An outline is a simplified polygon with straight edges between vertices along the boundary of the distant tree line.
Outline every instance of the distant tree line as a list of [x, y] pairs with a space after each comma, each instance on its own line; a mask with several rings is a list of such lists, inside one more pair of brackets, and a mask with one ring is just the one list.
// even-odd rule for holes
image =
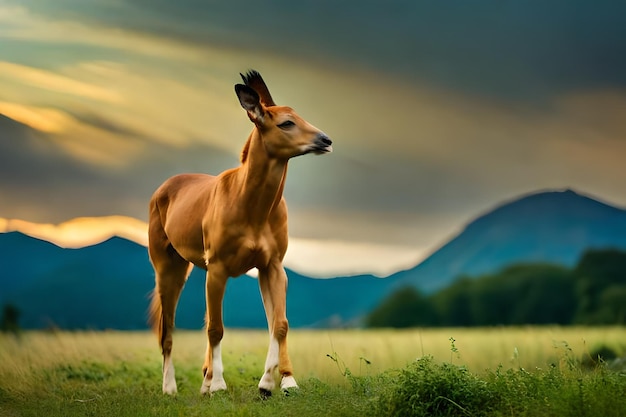
[[11, 304], [5, 304], [2, 309], [2, 313], [0, 317], [0, 332], [18, 334], [20, 331], [19, 320], [20, 312], [18, 308]]
[[608, 250], [590, 250], [584, 253], [575, 267], [571, 268], [549, 264], [520, 264], [509, 266], [498, 272], [474, 278], [461, 277], [448, 287], [430, 295], [425, 295], [414, 287], [408, 286], [393, 293], [371, 312], [366, 319], [366, 327], [460, 326], [516, 325], [529, 324], [626, 324], [626, 251]]

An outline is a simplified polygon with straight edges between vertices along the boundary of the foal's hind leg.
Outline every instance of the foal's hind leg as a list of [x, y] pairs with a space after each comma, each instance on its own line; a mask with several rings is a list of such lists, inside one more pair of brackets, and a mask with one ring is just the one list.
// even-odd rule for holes
[[156, 285], [152, 296], [151, 313], [151, 320], [155, 331], [158, 335], [163, 357], [163, 393], [172, 395], [177, 392], [174, 367], [171, 355], [173, 339], [172, 335], [174, 327], [176, 306], [190, 269], [191, 265], [176, 253], [171, 246], [161, 256], [154, 254], [155, 250], [151, 247], [151, 257], [155, 270], [156, 275], [155, 279]]

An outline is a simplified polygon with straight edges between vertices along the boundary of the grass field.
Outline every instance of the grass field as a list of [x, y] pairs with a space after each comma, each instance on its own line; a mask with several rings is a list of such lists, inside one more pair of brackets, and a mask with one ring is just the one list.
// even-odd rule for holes
[[205, 339], [202, 331], [180, 331], [175, 334], [174, 354], [179, 392], [175, 399], [161, 394], [161, 358], [155, 337], [147, 332], [27, 332], [18, 337], [0, 334], [0, 416], [58, 416], [227, 415], [243, 416], [286, 415], [487, 415], [626, 415], [626, 373], [601, 366], [591, 370], [583, 369], [578, 362], [602, 345], [624, 356], [626, 349], [626, 330], [622, 327], [521, 327], [517, 328], [380, 330], [292, 331], [289, 336], [290, 353], [301, 389], [286, 396], [279, 392], [267, 400], [260, 400], [256, 387], [262, 371], [268, 340], [267, 332], [228, 329], [223, 342], [225, 376], [229, 389], [212, 397], [204, 397], [199, 394]]

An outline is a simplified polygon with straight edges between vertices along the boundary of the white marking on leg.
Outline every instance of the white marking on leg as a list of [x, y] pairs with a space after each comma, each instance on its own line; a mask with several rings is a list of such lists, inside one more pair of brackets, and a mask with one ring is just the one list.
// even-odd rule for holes
[[299, 388], [294, 377], [290, 375], [291, 376], [284, 376], [281, 381], [280, 388], [281, 386], [281, 390], [287, 390], [291, 388]]
[[177, 393], [177, 387], [175, 379], [175, 372], [173, 363], [171, 355], [164, 357], [163, 368], [163, 380], [162, 389], [164, 394], [173, 395]]
[[[211, 378], [209, 375], [208, 368], [205, 375], [204, 374], [203, 382], [201, 386], [200, 392], [202, 395], [207, 394], [209, 394], [210, 390]], [[210, 347], [207, 341], [207, 351], [206, 355], [208, 356], [208, 352], [210, 348]]]
[[219, 343], [213, 347], [213, 357], [212, 361], [213, 373], [213, 377], [209, 380], [208, 373], [204, 376], [204, 380], [200, 389], [201, 394], [213, 393], [216, 391], [227, 390], [226, 381], [224, 381], [224, 366], [222, 363], [222, 350], [221, 343]]
[[209, 376], [208, 372], [206, 373], [204, 377], [203, 382], [201, 386], [200, 393], [203, 395], [208, 394], [210, 393], [211, 379]]
[[265, 390], [270, 391], [275, 388], [275, 383], [274, 374], [278, 366], [279, 362], [279, 345], [277, 340], [272, 336], [270, 340], [267, 357], [265, 364], [265, 372], [259, 383], [258, 387]]

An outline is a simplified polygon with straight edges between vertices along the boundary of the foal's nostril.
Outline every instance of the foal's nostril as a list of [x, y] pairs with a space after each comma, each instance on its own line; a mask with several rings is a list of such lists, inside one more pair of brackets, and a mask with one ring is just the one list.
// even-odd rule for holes
[[331, 139], [324, 135], [323, 134], [320, 138], [321, 142], [328, 146], [332, 145], [332, 141]]

